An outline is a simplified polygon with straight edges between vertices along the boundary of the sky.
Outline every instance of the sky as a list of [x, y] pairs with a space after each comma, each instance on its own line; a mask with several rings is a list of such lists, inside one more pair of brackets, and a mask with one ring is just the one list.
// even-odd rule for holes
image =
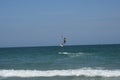
[[61, 36], [65, 36], [67, 38], [67, 42], [66, 45], [83, 45], [104, 44], [120, 44], [120, 0], [0, 0], [0, 47], [10, 47], [31, 46], [56, 46], [60, 44], [62, 40]]

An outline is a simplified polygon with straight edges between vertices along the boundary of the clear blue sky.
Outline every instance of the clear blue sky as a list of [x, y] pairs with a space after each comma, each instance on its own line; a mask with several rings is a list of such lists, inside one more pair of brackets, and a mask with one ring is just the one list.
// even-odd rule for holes
[[68, 41], [66, 45], [72, 45], [101, 44], [114, 44], [120, 43], [120, 0], [0, 0], [0, 47], [5, 47], [26, 46], [49, 46], [58, 45], [61, 41], [61, 35], [66, 36]]

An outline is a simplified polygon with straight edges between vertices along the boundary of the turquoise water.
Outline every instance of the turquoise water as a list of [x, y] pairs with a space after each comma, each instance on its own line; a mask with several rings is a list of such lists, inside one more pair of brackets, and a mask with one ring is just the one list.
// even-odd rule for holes
[[0, 48], [0, 80], [62, 80], [60, 79], [67, 80], [120, 80], [120, 45], [86, 45], [82, 46], [69, 46], [61, 47], [57, 46], [49, 47], [29, 47], [11, 48]]

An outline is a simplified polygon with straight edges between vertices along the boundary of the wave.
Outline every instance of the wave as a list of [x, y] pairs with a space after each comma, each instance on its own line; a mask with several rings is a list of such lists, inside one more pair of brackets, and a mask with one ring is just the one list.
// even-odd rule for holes
[[88, 69], [75, 69], [61, 70], [49, 70], [45, 71], [37, 70], [13, 70], [15, 69], [7, 70], [0, 70], [0, 77], [47, 77], [62, 76], [78, 76], [93, 77], [99, 77], [97, 76], [104, 77], [120, 77], [120, 70], [104, 70], [100, 69], [102, 70], [98, 69], [92, 69], [86, 68]]
[[58, 54], [67, 55], [71, 57], [77, 57], [83, 55], [85, 53], [80, 52], [76, 53], [64, 52], [58, 52]]

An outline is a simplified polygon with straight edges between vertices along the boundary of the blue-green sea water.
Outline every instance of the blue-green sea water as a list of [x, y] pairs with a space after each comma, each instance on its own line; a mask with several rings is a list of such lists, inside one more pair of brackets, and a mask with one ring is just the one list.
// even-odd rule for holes
[[61, 47], [57, 46], [41, 47], [28, 47], [4, 48], [0, 48], [0, 80], [120, 80], [120, 45], [82, 45], [80, 46], [69, 46]]

